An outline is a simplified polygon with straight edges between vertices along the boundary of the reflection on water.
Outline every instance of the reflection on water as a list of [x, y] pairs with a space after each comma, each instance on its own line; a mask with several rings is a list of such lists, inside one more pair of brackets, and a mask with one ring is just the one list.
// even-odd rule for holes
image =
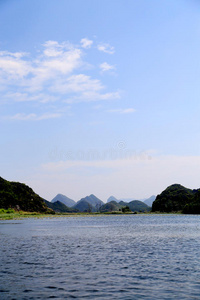
[[200, 216], [164, 215], [129, 215], [123, 216], [72, 217], [68, 218], [36, 219], [27, 219], [19, 221], [0, 221], [0, 299], [46, 299], [50, 298], [63, 299], [75, 298], [82, 299], [200, 299]]

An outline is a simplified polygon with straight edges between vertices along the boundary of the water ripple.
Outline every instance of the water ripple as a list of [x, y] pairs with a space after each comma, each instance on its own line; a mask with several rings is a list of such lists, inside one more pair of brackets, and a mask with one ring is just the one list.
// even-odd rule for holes
[[82, 218], [28, 219], [17, 222], [4, 222], [0, 228], [0, 299], [68, 299], [72, 298], [79, 299], [163, 299], [199, 299], [200, 281], [200, 216], [193, 216], [169, 215], [165, 216], [153, 215], [133, 215], [135, 216], [86, 217]]

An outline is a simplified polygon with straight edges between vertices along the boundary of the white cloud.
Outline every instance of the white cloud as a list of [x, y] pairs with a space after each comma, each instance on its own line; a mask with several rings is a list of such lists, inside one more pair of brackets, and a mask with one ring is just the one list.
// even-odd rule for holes
[[99, 66], [101, 70], [101, 71], [105, 72], [106, 71], [114, 70], [115, 68], [115, 67], [111, 65], [106, 62], [103, 63], [99, 65], [101, 66]]
[[77, 75], [73, 75], [69, 77], [61, 82], [57, 82], [57, 87], [55, 86], [52, 88], [55, 89], [59, 90], [63, 93], [81, 93], [89, 91], [91, 92], [94, 91], [99, 91], [103, 89], [104, 88], [101, 82], [97, 79], [93, 79], [89, 76], [83, 74], [79, 74]]
[[37, 121], [50, 119], [54, 118], [58, 118], [62, 116], [61, 115], [60, 113], [45, 113], [41, 115], [38, 115], [34, 113], [27, 114], [21, 113], [19, 113], [12, 116], [8, 116], [4, 118], [7, 120], [11, 120], [26, 121]]
[[50, 40], [46, 42], [42, 45], [46, 48], [45, 49], [43, 52], [45, 56], [50, 57], [54, 57], [59, 56], [63, 54], [63, 49], [65, 48], [69, 49], [68, 48], [65, 44], [60, 44], [56, 41], [52, 41]]
[[61, 56], [65, 53], [69, 51], [76, 50], [74, 49], [79, 49], [79, 48], [75, 46], [71, 43], [67, 41], [60, 43], [56, 41], [48, 40], [50, 41], [46, 41], [42, 46], [44, 47], [43, 54], [45, 56], [50, 57], [54, 57]]
[[53, 86], [55, 80], [59, 81], [68, 76], [76, 70], [82, 65], [82, 52], [80, 49], [71, 47], [67, 44], [67, 45], [63, 44], [59, 45], [55, 41], [56, 45], [52, 48], [52, 40], [50, 44], [50, 47], [48, 42], [45, 49], [44, 55], [40, 57], [35, 60], [35, 66], [32, 73], [33, 77], [29, 80], [27, 80], [27, 88], [31, 91], [36, 91], [41, 90], [48, 87], [48, 85]]
[[107, 112], [114, 113], [125, 114], [134, 113], [135, 111], [135, 109], [133, 108], [120, 109], [122, 108], [118, 109], [107, 110], [109, 111]]
[[22, 102], [29, 102], [34, 101], [42, 103], [54, 102], [58, 100], [58, 97], [54, 96], [55, 95], [50, 95], [43, 93], [36, 93], [32, 95], [31, 95], [27, 93], [13, 92], [15, 93], [10, 92], [10, 93], [5, 94], [4, 99], [11, 100], [9, 101]]
[[80, 49], [74, 47], [68, 43], [64, 43], [60, 44], [55, 41], [48, 41], [43, 45], [45, 48], [42, 55], [39, 55], [35, 58], [28, 56], [23, 53], [0, 52], [0, 82], [7, 86], [10, 85], [18, 87], [27, 91], [34, 92], [46, 88], [50, 82], [56, 78], [60, 78], [64, 76], [68, 75], [81, 66], [82, 62], [82, 53]]
[[83, 74], [79, 74], [77, 75], [73, 75], [69, 77], [64, 81], [63, 82], [59, 81], [53, 86], [52, 90], [56, 91], [54, 90], [60, 91], [60, 93], [66, 94], [70, 94], [74, 95], [70, 97], [65, 102], [71, 103], [75, 102], [86, 101], [95, 101], [102, 100], [119, 99], [120, 97], [120, 93], [118, 92], [104, 93], [101, 91], [105, 89], [100, 80], [96, 79], [93, 79], [89, 76]]
[[[75, 47], [71, 44], [67, 43], [59, 43], [56, 41], [48, 41], [43, 45], [45, 49], [44, 49], [43, 53], [34, 58], [28, 57], [27, 61], [27, 55], [23, 53], [18, 53], [0, 52], [0, 82], [6, 84], [7, 88], [12, 84], [12, 90], [16, 89], [13, 93], [27, 94], [27, 98], [32, 94], [45, 91], [46, 95], [49, 91], [58, 93], [89, 92], [98, 91], [104, 88], [99, 79], [94, 79], [87, 75], [81, 74], [72, 74], [76, 71], [83, 65], [82, 55], [83, 56], [81, 49]], [[106, 63], [101, 66], [103, 70], [107, 70], [113, 68], [113, 67]], [[85, 43], [89, 44], [88, 40], [83, 39]], [[18, 91], [20, 86], [20, 92]]]
[[[120, 93], [117, 91], [109, 91], [100, 79], [87, 75], [83, 73], [83, 66], [89, 64], [83, 60], [86, 50], [92, 45], [93, 41], [85, 38], [81, 40], [82, 48], [85, 49], [83, 54], [83, 49], [68, 42], [60, 43], [56, 41], [48, 41], [43, 44], [42, 52], [38, 52], [34, 55], [21, 52], [16, 52], [0, 51], [0, 98], [3, 103], [10, 102], [27, 102], [31, 107], [31, 102], [44, 103], [59, 101], [61, 106], [64, 101], [69, 103], [85, 101], [99, 101], [120, 98]], [[38, 117], [26, 111], [26, 115], [19, 115], [13, 116], [13, 119], [38, 119]], [[115, 68], [107, 63], [103, 63], [101, 66], [102, 71], [107, 71]], [[108, 45], [102, 45], [103, 48], [100, 47], [100, 51], [113, 51], [113, 48]], [[32, 108], [29, 109], [32, 113]]]
[[59, 79], [71, 73], [80, 67], [82, 63], [82, 51], [79, 49], [74, 47], [68, 43], [64, 43], [60, 44], [55, 41], [48, 41], [43, 45], [45, 49], [43, 53], [34, 58], [28, 56], [28, 60], [24, 53], [10, 53], [5, 51], [0, 53], [0, 82], [8, 86], [9, 85], [16, 86], [16, 88], [20, 86], [21, 90], [33, 92], [41, 90], [46, 89], [50, 83], [52, 86], [52, 82], [55, 78]]
[[32, 68], [31, 64], [28, 61], [24, 60], [24, 56], [27, 56], [23, 53], [11, 53], [6, 51], [2, 51], [1, 53], [0, 51], [0, 78], [3, 79], [11, 81], [11, 80], [15, 81], [16, 80], [21, 79], [26, 76], [31, 72]]
[[81, 41], [81, 46], [86, 49], [89, 49], [93, 43], [93, 41], [86, 38], [85, 38], [81, 39], [80, 43]]
[[[57, 72], [63, 74], [68, 74], [75, 70], [75, 69], [79, 67], [81, 56], [81, 50], [77, 49], [73, 49], [62, 53], [52, 57], [55, 57], [50, 59], [45, 59], [42, 61], [41, 70], [47, 71], [54, 74], [55, 76], [55, 72]], [[39, 68], [35, 69], [38, 70], [38, 69]]]
[[114, 54], [115, 50], [113, 46], [108, 45], [110, 44], [105, 44], [101, 43], [103, 44], [99, 44], [97, 47], [98, 50], [109, 54]]
[[102, 94], [94, 91], [84, 91], [79, 97], [78, 95], [71, 98], [69, 98], [66, 100], [65, 101], [66, 103], [70, 103], [87, 102], [104, 101], [116, 99], [118, 99], [120, 98], [120, 94], [119, 92], [107, 93]]

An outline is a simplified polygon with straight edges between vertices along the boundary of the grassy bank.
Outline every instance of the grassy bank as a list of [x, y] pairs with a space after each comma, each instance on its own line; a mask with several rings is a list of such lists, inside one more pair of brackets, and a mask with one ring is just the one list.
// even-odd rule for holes
[[100, 212], [94, 213], [62, 213], [48, 214], [44, 214], [36, 212], [14, 211], [16, 210], [11, 209], [5, 210], [7, 209], [0, 209], [0, 220], [10, 220], [28, 218], [34, 218], [59, 217], [68, 217], [91, 216], [110, 215], [127, 215], [134, 214], [136, 213], [132, 213], [128, 212], [126, 213], [118, 212], [112, 212], [98, 213]]
[[35, 212], [16, 211], [13, 209], [0, 209], [0, 220], [8, 220], [19, 219], [33, 217], [39, 218], [44, 217], [54, 216], [55, 215], [47, 214], [43, 214]]
[[161, 215], [178, 214], [183, 214], [180, 212], [173, 213], [147, 212], [137, 212], [139, 213], [129, 212], [123, 213], [119, 211], [109, 212], [99, 213], [101, 212], [91, 213], [82, 212], [78, 213], [62, 213], [48, 214], [44, 214], [36, 212], [14, 211], [16, 210], [11, 209], [5, 210], [7, 209], [0, 209], [0, 220], [16, 220], [26, 218], [41, 218], [68, 217], [86, 217], [91, 216], [89, 217], [96, 216], [102, 216], [102, 215], [106, 216], [113, 215], [132, 215], [139, 214], [139, 215], [143, 214], [147, 215], [151, 214], [155, 215], [157, 214]]

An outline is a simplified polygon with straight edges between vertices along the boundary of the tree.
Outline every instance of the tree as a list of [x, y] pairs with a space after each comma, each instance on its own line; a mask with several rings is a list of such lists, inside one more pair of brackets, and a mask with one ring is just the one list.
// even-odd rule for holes
[[128, 207], [130, 206], [124, 206], [126, 207], [122, 207], [122, 212], [125, 213], [127, 212], [131, 212], [130, 208]]

